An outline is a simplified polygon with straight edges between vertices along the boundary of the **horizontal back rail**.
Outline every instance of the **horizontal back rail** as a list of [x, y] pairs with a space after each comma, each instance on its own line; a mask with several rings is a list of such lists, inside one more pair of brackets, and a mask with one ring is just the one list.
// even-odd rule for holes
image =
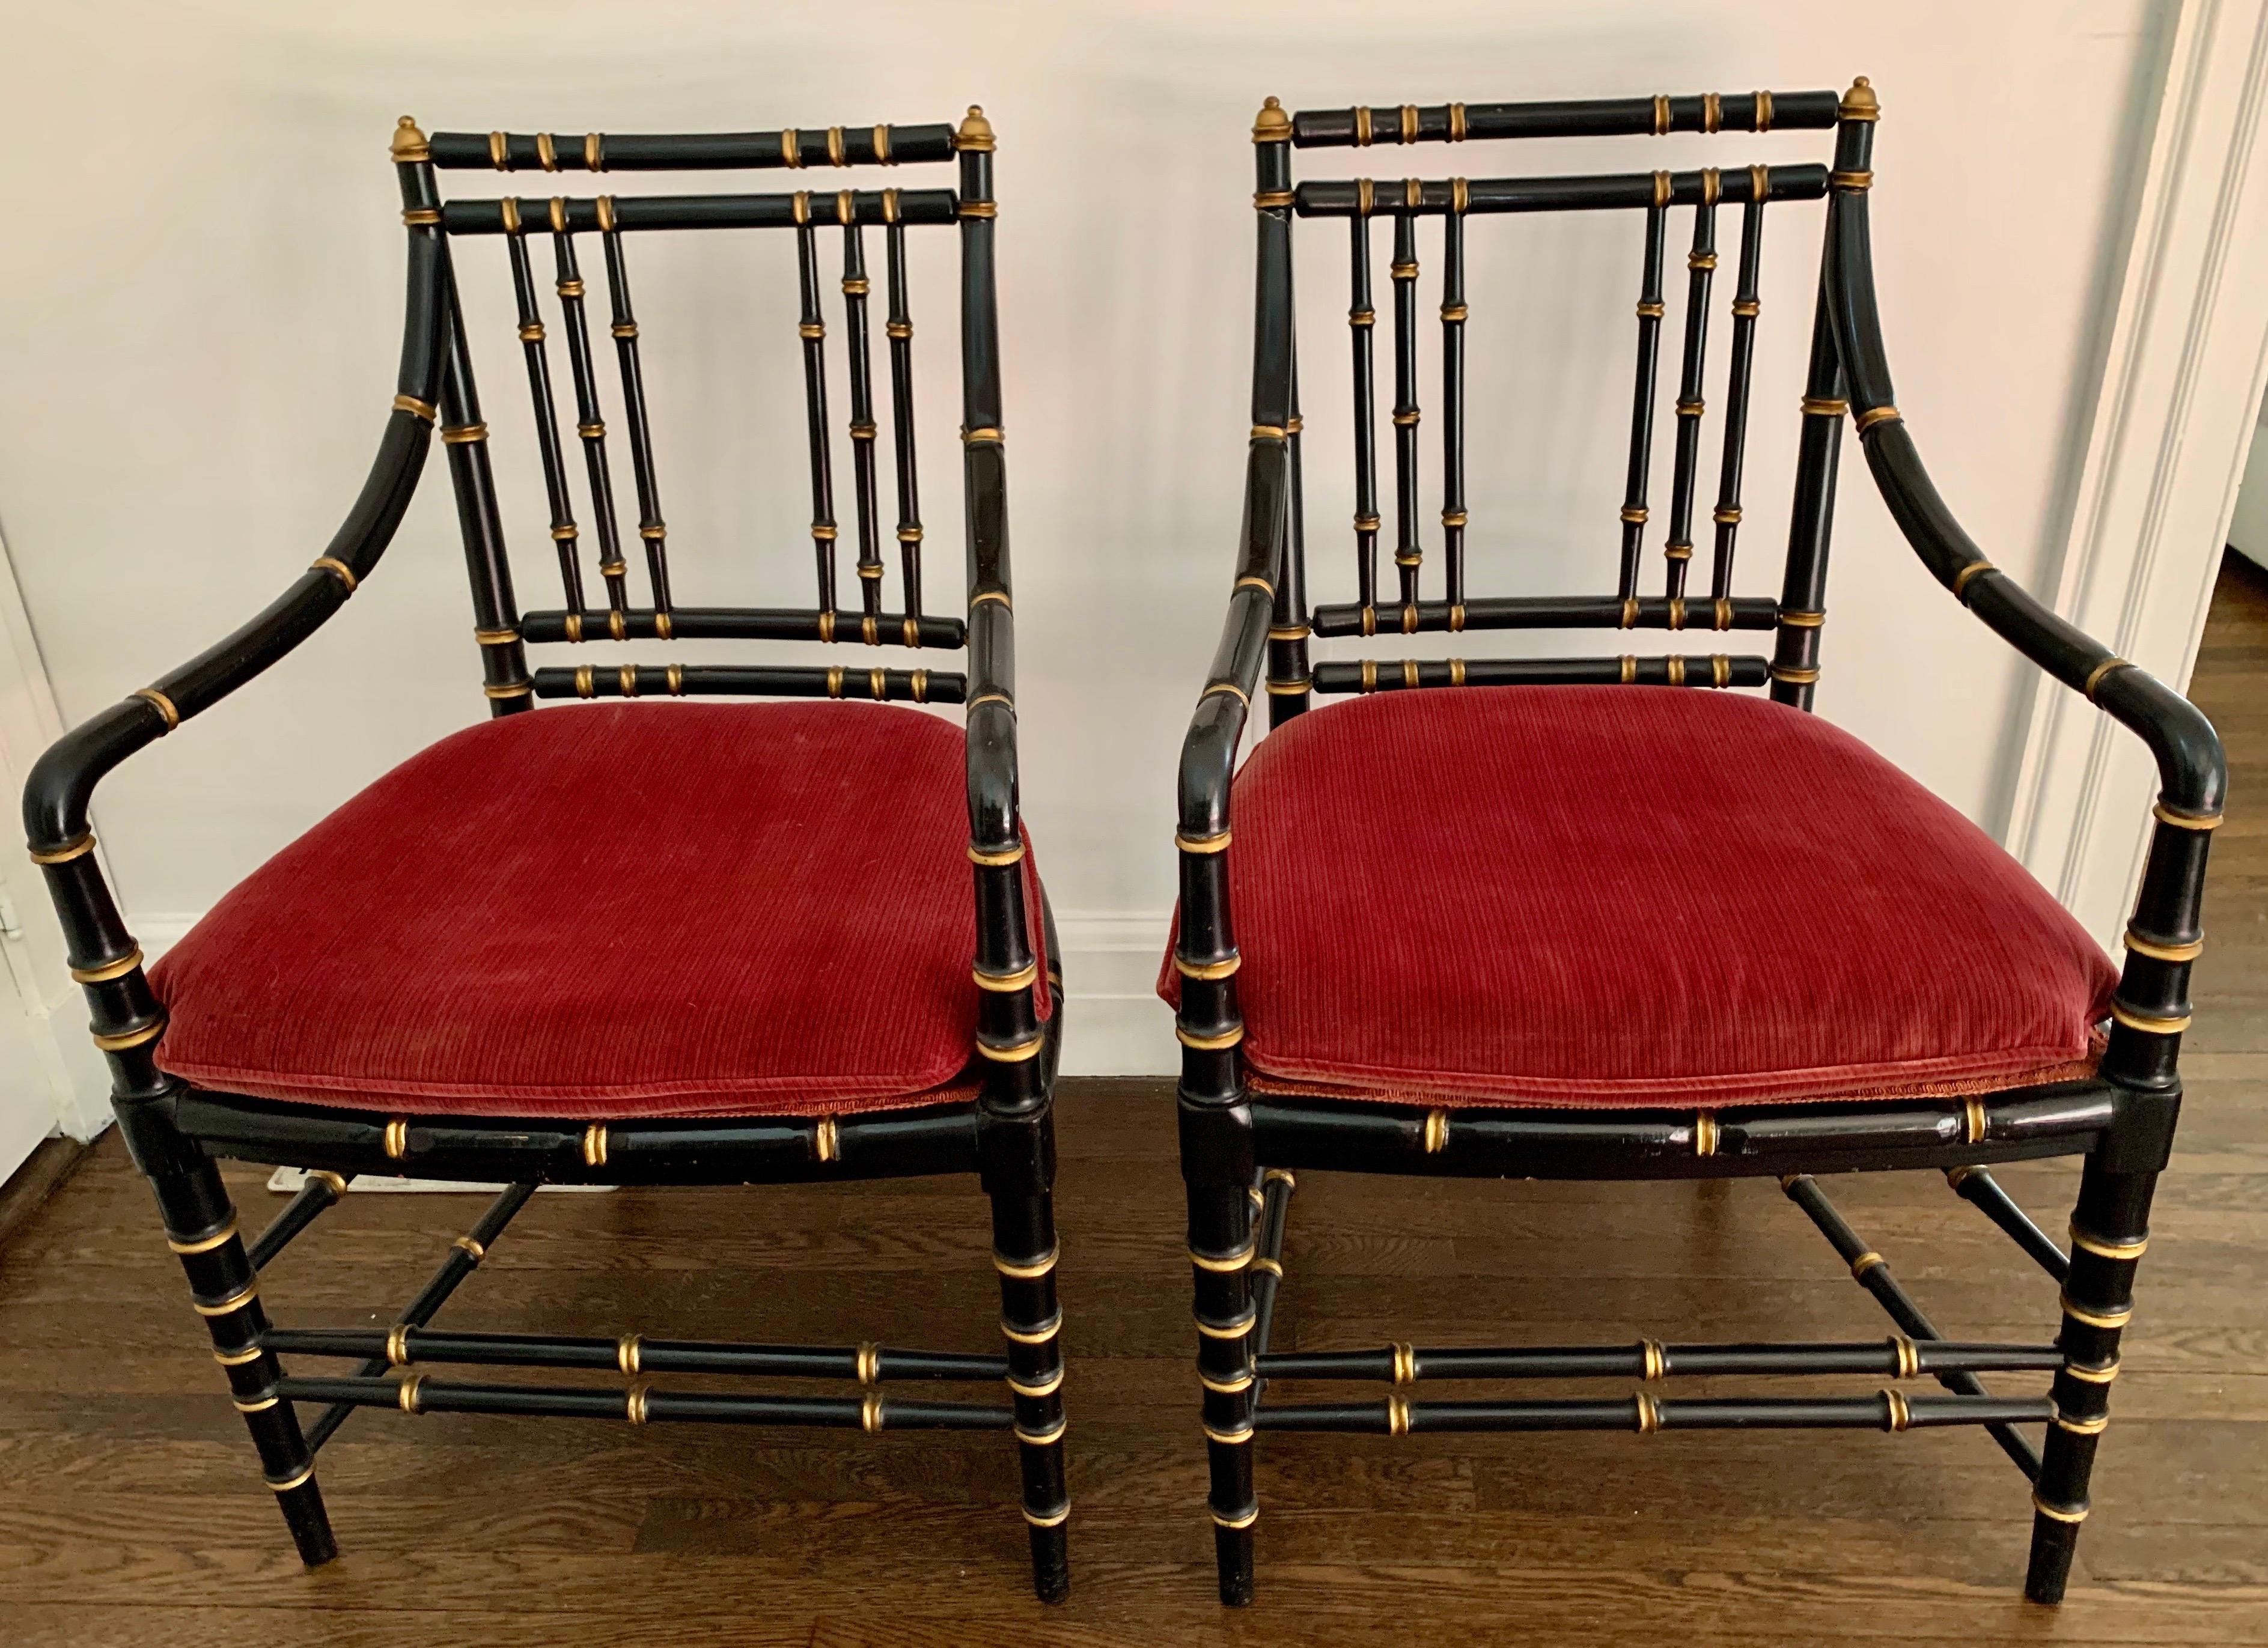
[[523, 226], [531, 232], [564, 233], [618, 230], [625, 232], [666, 229], [792, 228], [813, 223], [947, 224], [961, 216], [959, 197], [952, 188], [808, 191], [777, 194], [659, 195], [645, 197], [557, 197], [450, 201], [440, 206], [440, 224], [449, 234], [504, 234]]
[[1830, 129], [1836, 122], [1840, 94], [1830, 91], [1781, 93], [1759, 91], [1735, 94], [1711, 93], [1580, 100], [1374, 107], [1298, 112], [1291, 119], [1291, 142], [1297, 147], [1361, 147], [1373, 144], [1550, 137], [1621, 136]]
[[1638, 210], [1766, 200], [1775, 202], [1820, 199], [1828, 193], [1830, 169], [1823, 165], [1803, 165], [1522, 178], [1308, 181], [1295, 186], [1291, 204], [1300, 217], [1433, 216], [1519, 213], [1593, 210]]
[[713, 134], [549, 134], [437, 132], [429, 140], [432, 165], [444, 169], [491, 169], [498, 171], [625, 171], [768, 169], [940, 162], [954, 158], [954, 128], [949, 124], [884, 125]]

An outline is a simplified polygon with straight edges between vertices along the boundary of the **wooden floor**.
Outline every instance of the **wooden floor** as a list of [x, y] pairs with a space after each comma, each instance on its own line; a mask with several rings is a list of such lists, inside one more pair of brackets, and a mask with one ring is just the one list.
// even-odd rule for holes
[[[1070, 1318], [1074, 1597], [1057, 1610], [1029, 1599], [1011, 1449], [1002, 1438], [806, 1433], [360, 1414], [320, 1459], [343, 1558], [314, 1573], [298, 1567], [124, 1153], [107, 1139], [0, 1254], [0, 1644], [924, 1644], [1855, 1643], [2268, 1642], [2268, 581], [2225, 577], [2195, 688], [2231, 747], [2235, 803], [2216, 843], [2181, 1151], [2165, 1181], [2073, 1591], [2060, 1612], [2018, 1600], [2029, 1516], [2025, 1483], [1985, 1439], [1966, 1433], [1263, 1438], [1258, 1603], [1233, 1615], [1214, 1602], [1167, 1085], [1070, 1083], [1061, 1117], [1063, 1282]], [[1887, 1324], [1771, 1182], [1634, 1187], [1377, 1181], [1309, 1174], [1295, 1201], [1278, 1345], [1878, 1335]], [[442, 1320], [456, 1326], [993, 1348], [996, 1304], [982, 1201], [965, 1187], [941, 1185], [539, 1197]], [[1954, 1336], [2046, 1338], [2054, 1319], [2052, 1289], [1932, 1173], [1834, 1185], [1852, 1217]], [[285, 1321], [382, 1325], [475, 1215], [470, 1198], [357, 1195], [270, 1270], [265, 1291]], [[2073, 1170], [2042, 1166], [2004, 1176], [2051, 1229], [2062, 1227]], [[279, 1203], [242, 1170], [230, 1179], [254, 1227]]]

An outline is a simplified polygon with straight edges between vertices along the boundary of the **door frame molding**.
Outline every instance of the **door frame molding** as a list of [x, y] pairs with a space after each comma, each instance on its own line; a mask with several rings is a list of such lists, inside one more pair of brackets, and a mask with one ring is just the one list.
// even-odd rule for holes
[[[2268, 168], [2255, 164], [2257, 133], [2268, 105], [2268, 0], [2179, 0], [2128, 254], [2074, 493], [2074, 507], [2052, 601], [2056, 611], [2173, 686], [2187, 686], [2268, 374]], [[2139, 874], [2157, 775], [2146, 749], [2090, 705], [2042, 681], [2033, 694], [2005, 839], [2010, 850], [2108, 945], [2115, 944]]]

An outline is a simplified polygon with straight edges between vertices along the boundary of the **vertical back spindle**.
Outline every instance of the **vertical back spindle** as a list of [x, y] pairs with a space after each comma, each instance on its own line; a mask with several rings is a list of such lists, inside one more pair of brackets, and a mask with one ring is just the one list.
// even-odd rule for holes
[[666, 637], [670, 632], [671, 598], [666, 550], [666, 526], [659, 505], [650, 429], [643, 386], [637, 328], [628, 283], [622, 236], [615, 222], [613, 196], [599, 196], [597, 209], [608, 282], [612, 336], [615, 342], [640, 516], [639, 533], [645, 551], [658, 633]]
[[605, 431], [585, 312], [585, 285], [579, 273], [572, 236], [566, 228], [565, 201], [554, 197], [550, 203], [550, 221], [556, 255], [557, 292], [562, 304], [578, 408], [578, 434], [584, 445], [593, 523], [599, 535], [602, 558], [600, 565], [608, 595], [611, 628], [622, 631], [627, 609], [626, 564], [620, 548], [605, 443]]
[[912, 334], [904, 256], [904, 226], [900, 219], [898, 190], [891, 189], [883, 194], [888, 309], [886, 332], [889, 345], [894, 423], [894, 451], [898, 505], [897, 539], [901, 550], [905, 614], [903, 639], [909, 647], [920, 644], [922, 527], [919, 511], [911, 362]]
[[870, 286], [864, 254], [863, 231], [857, 222], [854, 193], [845, 188], [836, 195], [836, 214], [843, 236], [842, 288], [846, 313], [846, 342], [850, 402], [850, 436], [852, 443], [854, 498], [858, 535], [857, 572], [859, 578], [863, 636], [867, 644], [877, 644], [884, 564], [879, 548], [875, 443], [877, 433], [873, 401], [868, 306]]
[[[831, 454], [827, 408], [824, 320], [821, 305], [815, 230], [811, 221], [809, 192], [799, 191], [794, 197], [800, 306], [799, 334], [802, 341], [810, 454], [813, 519], [811, 528], [815, 554], [819, 611], [829, 616], [836, 611], [833, 547], [837, 534], [832, 504]], [[824, 630], [831, 638], [832, 616], [822, 617]]]
[[551, 381], [549, 374], [546, 335], [517, 200], [508, 197], [501, 202], [518, 313], [518, 335], [523, 345], [550, 517], [550, 534], [556, 550], [563, 582], [565, 608], [577, 629], [586, 607], [577, 552], [578, 534], [560, 445]]
[[470, 351], [452, 269], [444, 275], [449, 331], [442, 363], [440, 423], [468, 570], [478, 642], [483, 663], [485, 693], [495, 717], [528, 710], [532, 694], [488, 447], [473, 372]]
[[1751, 387], [1754, 340], [1760, 310], [1759, 277], [1764, 204], [1769, 190], [1769, 169], [1763, 166], [1751, 166], [1751, 200], [1743, 207], [1740, 257], [1735, 298], [1732, 305], [1733, 323], [1719, 502], [1715, 509], [1711, 591], [1719, 628], [1726, 627], [1735, 542], [1742, 517], [1741, 499], [1747, 416]]
[[1682, 605], [1692, 550], [1691, 518], [1699, 449], [1700, 423], [1705, 409], [1703, 395], [1709, 298], [1716, 262], [1713, 219], [1721, 188], [1719, 171], [1712, 167], [1702, 172], [1702, 200], [1695, 209], [1692, 241], [1688, 261], [1689, 280], [1676, 425], [1669, 527], [1664, 550], [1667, 563], [1665, 592], [1670, 602], [1671, 628], [1681, 628]]
[[1395, 401], [1394, 410], [1397, 527], [1395, 556], [1405, 630], [1414, 630], [1422, 555], [1418, 518], [1418, 445], [1420, 413], [1417, 393], [1416, 283], [1419, 270], [1415, 245], [1415, 209], [1420, 202], [1420, 180], [1410, 178], [1403, 184], [1403, 208], [1395, 214], [1394, 260], [1390, 270], [1395, 293]]
[[1661, 284], [1666, 213], [1670, 193], [1670, 176], [1666, 171], [1653, 173], [1653, 197], [1646, 219], [1641, 293], [1636, 307], [1638, 330], [1631, 430], [1624, 502], [1621, 511], [1623, 534], [1618, 592], [1623, 601], [1625, 628], [1635, 622], [1637, 589], [1644, 527], [1648, 517], [1647, 493], [1659, 334], [1664, 310]]
[[1464, 178], [1451, 180], [1451, 210], [1445, 220], [1443, 298], [1440, 312], [1443, 339], [1443, 525], [1447, 600], [1450, 608], [1450, 629], [1462, 630], [1465, 593], [1464, 554], [1467, 518], [1463, 449], [1464, 373], [1464, 327], [1468, 316], [1464, 277], [1464, 232], [1468, 190]]
[[1353, 524], [1357, 540], [1359, 589], [1366, 631], [1373, 624], [1377, 596], [1377, 542], [1381, 522], [1378, 511], [1374, 416], [1373, 339], [1375, 317], [1372, 291], [1368, 231], [1373, 202], [1373, 184], [1366, 179], [1359, 180], [1359, 210], [1351, 220], [1351, 300], [1349, 312], [1352, 358], [1356, 511]]

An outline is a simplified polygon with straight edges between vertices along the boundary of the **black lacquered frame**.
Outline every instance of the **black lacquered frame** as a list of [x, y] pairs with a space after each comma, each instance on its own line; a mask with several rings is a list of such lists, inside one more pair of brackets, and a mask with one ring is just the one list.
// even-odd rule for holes
[[[2062, 621], [1990, 564], [1936, 494], [1894, 403], [1874, 300], [1867, 211], [1878, 99], [1863, 78], [1847, 92], [1285, 113], [1271, 98], [1255, 123], [1258, 247], [1253, 394], [1241, 554], [1220, 645], [1185, 740], [1179, 778], [1181, 1134], [1220, 1595], [1240, 1604], [1253, 1593], [1255, 1438], [1261, 1430], [1413, 1431], [1984, 1426], [2032, 1482], [2035, 1519], [2026, 1595], [2059, 1601], [2073, 1559], [2157, 1177], [2171, 1150], [2209, 832], [2221, 821], [2226, 768], [2213, 729], [2185, 699]], [[1248, 1086], [1229, 887], [1231, 775], [1255, 695], [1265, 685], [1271, 725], [1307, 711], [1314, 694], [1560, 681], [1769, 689], [1773, 699], [1808, 710], [1817, 680], [1837, 465], [1847, 413], [1885, 501], [1919, 557], [1959, 600], [2026, 657], [2146, 740], [2162, 786], [2102, 1059], [2093, 1078], [1960, 1098], [1609, 1113], [1587, 1107], [1476, 1108], [1367, 1103]], [[1773, 1174], [1892, 1321], [1895, 1335], [1877, 1343], [1380, 1350], [1288, 1354], [1268, 1350], [1289, 1200], [1296, 1170], [1638, 1180]], [[1471, 215], [1571, 209], [1645, 214], [1633, 429], [1616, 594], [1582, 599], [1468, 598], [1465, 588], [1463, 233]], [[1819, 1173], [1933, 1167], [2060, 1284], [2061, 1327], [2052, 1344], [1948, 1343], [1825, 1196]], [[1826, 224], [1782, 595], [1776, 603], [1732, 595], [1763, 215], [1770, 203], [1825, 199]], [[1351, 224], [1358, 600], [1312, 607], [1307, 595], [1292, 288], [1292, 224], [1303, 217]], [[1833, 165], [1543, 179], [1292, 182], [1293, 147], [1777, 128], [1834, 129]], [[1772, 655], [1309, 663], [1310, 636], [1541, 627], [1773, 631]], [[1652, 1381], [1687, 1373], [1933, 1378], [1948, 1394], [1688, 1400], [1425, 1402], [1405, 1394], [1427, 1379], [1599, 1377]], [[1443, 218], [1443, 585], [1438, 597], [1422, 591], [1416, 365], [1417, 220]], [[1668, 212], [1693, 214], [1662, 592], [1639, 592]], [[1742, 210], [1710, 591], [1688, 592], [1717, 211]], [[1392, 217], [1395, 594], [1380, 591], [1368, 219]], [[2069, 1249], [2040, 1230], [1990, 1175], [1992, 1163], [2071, 1154], [2084, 1158]], [[1314, 1405], [1264, 1402], [1270, 1379], [1366, 1379], [1389, 1387], [1382, 1402]], [[2048, 1397], [1992, 1397], [1980, 1373], [2053, 1370]], [[2045, 1421], [2043, 1446], [2017, 1427]]]
[[[976, 107], [961, 123], [683, 136], [423, 134], [405, 116], [391, 143], [409, 243], [406, 320], [395, 399], [369, 481], [327, 550], [276, 602], [227, 639], [67, 734], [36, 764], [24, 798], [30, 850], [45, 872], [111, 1072], [122, 1134], [155, 1189], [166, 1231], [303, 1560], [318, 1564], [336, 1554], [314, 1473], [314, 1453], [357, 1407], [770, 1424], [1012, 1431], [1038, 1594], [1058, 1600], [1069, 1588], [1051, 1100], [1060, 1027], [1060, 972], [1042, 982], [1027, 921], [1019, 814], [1012, 606], [994, 252], [993, 130]], [[716, 693], [964, 703], [979, 1016], [970, 1100], [865, 1114], [655, 1122], [389, 1115], [195, 1090], [157, 1067], [166, 1019], [95, 851], [89, 814], [94, 787], [118, 763], [243, 686], [314, 633], [375, 570], [416, 489], [438, 423], [459, 510], [488, 703], [493, 716], [524, 714], [541, 698]], [[610, 1341], [436, 1332], [430, 1321], [541, 1183], [778, 1183], [974, 1173], [990, 1199], [1005, 1352], [984, 1357], [876, 1347], [731, 1346], [627, 1334]], [[794, 237], [811, 455], [817, 602], [808, 609], [680, 607], [674, 600], [625, 243], [645, 229], [784, 229]], [[269, 1324], [256, 1272], [342, 1195], [357, 1173], [504, 1181], [509, 1187], [388, 1332], [286, 1330]], [[501, 236], [512, 278], [563, 596], [558, 609], [526, 612], [516, 597], [456, 283], [453, 239]], [[968, 600], [956, 616], [923, 611], [905, 234], [919, 225], [958, 228]], [[954, 162], [957, 188], [443, 202], [437, 170], [568, 171], [799, 168]], [[909, 651], [966, 649], [968, 667], [610, 665], [529, 669], [527, 646], [674, 637], [811, 640]], [[842, 239], [858, 600], [836, 604], [834, 495], [817, 239], [830, 227]], [[577, 236], [599, 236], [644, 565], [641, 604], [618, 530], [604, 408]], [[885, 611], [866, 233], [881, 237], [902, 600]], [[579, 523], [553, 408], [549, 357], [528, 241], [549, 237], [591, 513]], [[313, 1171], [306, 1191], [247, 1248], [215, 1159], [293, 1165]], [[619, 1370], [621, 1390], [444, 1383], [394, 1370], [446, 1363]], [[705, 1395], [652, 1389], [644, 1379], [674, 1372], [856, 1381], [855, 1396]], [[880, 1387], [895, 1380], [1006, 1381], [1005, 1405], [896, 1401]], [[345, 1378], [286, 1375], [285, 1352], [357, 1363]], [[585, 525], [597, 539], [602, 600], [586, 601], [579, 550]], [[1047, 988], [1057, 1011], [1042, 1023], [1035, 989]]]

